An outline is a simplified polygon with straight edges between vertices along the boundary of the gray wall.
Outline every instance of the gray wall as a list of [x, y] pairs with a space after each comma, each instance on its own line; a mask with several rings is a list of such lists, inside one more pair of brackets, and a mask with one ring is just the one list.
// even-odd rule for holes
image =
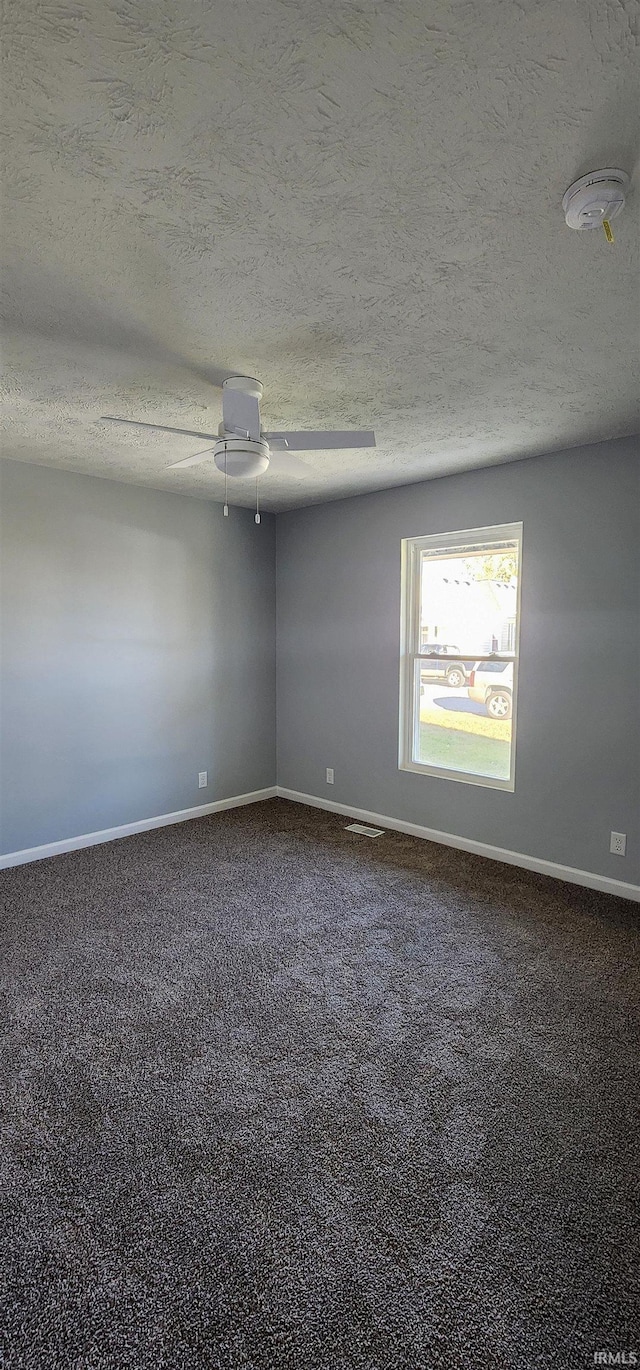
[[[275, 783], [275, 669], [274, 518], [266, 515], [258, 528], [250, 511], [233, 509], [227, 521], [218, 504], [25, 464], [4, 461], [0, 467], [2, 558], [2, 744], [0, 777], [3, 804], [1, 852], [10, 852], [252, 791]], [[198, 790], [199, 770], [209, 771], [209, 788]]]
[[[627, 439], [287, 513], [277, 520], [278, 783], [282, 786], [636, 884], [640, 879], [640, 443]], [[515, 794], [397, 770], [401, 537], [523, 520], [524, 525], [520, 670]], [[610, 830], [628, 833], [627, 858], [608, 855]], [[325, 784], [325, 767], [335, 767], [335, 786]]]
[[[640, 443], [615, 442], [278, 515], [278, 781], [282, 786], [623, 880], [640, 882]], [[24, 464], [0, 463], [2, 532], [1, 852], [33, 846], [258, 789], [274, 783], [274, 519], [266, 515], [258, 529], [249, 510], [232, 510], [228, 521], [217, 504]], [[521, 654], [515, 794], [397, 770], [400, 538], [520, 519], [524, 524]], [[628, 833], [628, 856], [622, 860], [607, 854], [610, 829]], [[208, 769], [209, 789], [197, 790], [197, 772]], [[335, 767], [336, 784], [325, 786], [327, 765]]]

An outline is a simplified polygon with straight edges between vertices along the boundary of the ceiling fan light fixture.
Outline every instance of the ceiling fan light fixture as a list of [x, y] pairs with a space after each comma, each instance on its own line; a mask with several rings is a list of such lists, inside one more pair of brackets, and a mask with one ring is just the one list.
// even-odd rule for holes
[[269, 468], [269, 447], [267, 441], [235, 437], [225, 437], [217, 442], [213, 453], [215, 466], [230, 478], [257, 477]]

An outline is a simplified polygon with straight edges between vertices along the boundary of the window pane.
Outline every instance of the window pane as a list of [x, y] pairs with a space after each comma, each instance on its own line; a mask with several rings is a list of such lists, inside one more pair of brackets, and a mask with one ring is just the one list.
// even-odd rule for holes
[[[511, 687], [490, 697], [490, 713], [486, 703], [486, 681], [483, 677], [477, 686], [469, 684], [470, 675], [460, 687], [448, 684], [444, 676], [436, 678], [433, 673], [422, 669], [424, 663], [416, 662], [416, 674], [420, 682], [419, 727], [414, 734], [414, 763], [507, 781], [510, 775], [512, 731], [511, 710]], [[507, 662], [510, 682], [513, 672], [512, 664]]]
[[426, 537], [408, 540], [407, 568], [405, 637], [410, 659], [406, 661], [405, 721], [401, 726], [406, 764], [483, 780], [513, 789], [513, 715], [518, 634], [519, 524], [459, 535]]
[[513, 651], [517, 605], [518, 569], [518, 545], [515, 539], [490, 547], [464, 548], [453, 551], [423, 549], [421, 557], [420, 610], [420, 651], [445, 650], [450, 653], [481, 654]]

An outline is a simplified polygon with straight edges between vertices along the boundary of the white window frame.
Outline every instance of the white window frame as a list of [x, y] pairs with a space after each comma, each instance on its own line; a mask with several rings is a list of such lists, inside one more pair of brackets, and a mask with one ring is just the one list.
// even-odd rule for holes
[[[399, 737], [399, 769], [405, 771], [511, 792], [515, 791], [515, 773], [517, 726], [517, 709], [523, 534], [522, 522], [403, 539], [401, 546], [401, 631]], [[499, 779], [417, 762], [412, 758], [417, 751], [415, 734], [420, 726], [419, 709], [414, 711], [415, 689], [414, 685], [416, 660], [434, 660], [416, 650], [420, 642], [420, 573], [422, 550], [465, 551], [471, 542], [474, 547], [490, 546], [502, 540], [511, 541], [516, 540], [518, 545], [518, 578], [515, 639], [513, 653], [500, 653], [501, 659], [513, 660], [512, 733], [509, 779]], [[460, 660], [475, 655], [476, 661], [494, 659], [496, 655], [469, 654], [460, 643], [460, 652], [454, 656], [440, 655], [440, 660]]]

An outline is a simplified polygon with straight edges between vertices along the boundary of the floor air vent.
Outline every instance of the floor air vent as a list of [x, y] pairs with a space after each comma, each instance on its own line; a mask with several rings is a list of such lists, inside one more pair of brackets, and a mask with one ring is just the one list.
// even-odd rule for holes
[[373, 827], [358, 823], [353, 823], [346, 826], [346, 830], [370, 837], [376, 837], [383, 834], [383, 830], [378, 829]]

